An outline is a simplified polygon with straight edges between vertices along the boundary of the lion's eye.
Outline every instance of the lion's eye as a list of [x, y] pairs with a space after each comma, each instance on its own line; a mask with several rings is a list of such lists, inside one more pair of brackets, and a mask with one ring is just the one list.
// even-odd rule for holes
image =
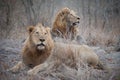
[[47, 33], [46, 31], [45, 36]]
[[36, 34], [39, 34], [39, 32], [36, 32]]

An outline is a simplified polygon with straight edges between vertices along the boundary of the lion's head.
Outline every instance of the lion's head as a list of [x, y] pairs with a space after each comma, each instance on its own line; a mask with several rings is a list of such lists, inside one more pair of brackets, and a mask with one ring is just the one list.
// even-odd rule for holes
[[63, 8], [63, 9], [59, 11], [56, 17], [55, 22], [55, 23], [59, 23], [59, 25], [63, 25], [62, 24], [65, 26], [70, 26], [71, 27], [77, 25], [79, 23], [80, 17], [76, 15], [75, 11], [72, 10], [68, 8]]
[[50, 28], [46, 27], [47, 28], [43, 27], [43, 25], [39, 23], [40, 24], [37, 24], [34, 28], [33, 26], [29, 27], [28, 31], [29, 29], [29, 36], [30, 44], [36, 48], [36, 49], [40, 51], [45, 51], [43, 50], [47, 51], [52, 49], [54, 45], [50, 32]]
[[57, 36], [61, 37], [66, 38], [76, 37], [77, 34], [76, 34], [78, 30], [77, 25], [78, 24], [80, 20], [79, 16], [77, 16], [75, 12], [72, 10], [68, 8], [63, 8], [63, 9], [59, 11], [55, 18], [55, 21], [53, 23], [52, 34], [53, 36]]

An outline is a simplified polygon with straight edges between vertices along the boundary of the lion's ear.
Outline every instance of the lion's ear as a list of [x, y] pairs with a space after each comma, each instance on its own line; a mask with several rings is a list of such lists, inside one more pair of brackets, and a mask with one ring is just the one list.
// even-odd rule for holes
[[64, 9], [63, 7], [62, 14], [69, 14], [70, 13], [70, 9], [66, 7]]
[[47, 32], [50, 32], [52, 30], [48, 27], [46, 27]]
[[28, 28], [28, 32], [31, 33], [33, 31], [34, 27], [35, 26], [31, 26]]

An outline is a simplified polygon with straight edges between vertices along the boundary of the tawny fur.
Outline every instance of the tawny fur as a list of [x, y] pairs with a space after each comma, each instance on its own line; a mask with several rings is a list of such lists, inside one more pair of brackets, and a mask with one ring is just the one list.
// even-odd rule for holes
[[[33, 36], [36, 36], [36, 35], [31, 35], [35, 32], [33, 30], [30, 34], [29, 32], [29, 36], [25, 43], [25, 47], [24, 45], [22, 52], [23, 61], [27, 66], [31, 65], [33, 67], [42, 63], [47, 59], [51, 52], [51, 50], [53, 47], [54, 46], [53, 41], [51, 38], [50, 32], [49, 29], [47, 33], [46, 31], [46, 27], [45, 29], [41, 24], [38, 24], [35, 28], [34, 30], [36, 31], [37, 29], [40, 35], [37, 35], [36, 39], [35, 37], [34, 39]], [[35, 42], [39, 42], [39, 41], [40, 38], [44, 38], [46, 43], [45, 46], [46, 48], [44, 50], [40, 50], [40, 51], [36, 49], [36, 44], [35, 46], [34, 40]]]
[[86, 45], [80, 45], [70, 44], [58, 43], [54, 43], [55, 46], [54, 47], [52, 51], [51, 50], [51, 55], [49, 57], [44, 63], [39, 65], [28, 71], [28, 74], [30, 74], [34, 75], [41, 71], [46, 70], [48, 66], [49, 67], [51, 65], [56, 65], [56, 62], [58, 66], [58, 62], [66, 65], [72, 68], [75, 68], [76, 69], [78, 64], [81, 64], [82, 62], [82, 65], [88, 65], [94, 67], [95, 69], [97, 65], [100, 64], [101, 64], [98, 57], [94, 51], [89, 47]]
[[[21, 68], [22, 70], [21, 65], [25, 64], [23, 65], [30, 67], [31, 67], [31, 64], [33, 68], [34, 66], [34, 68], [28, 71], [28, 74], [36, 74], [40, 71], [45, 69], [49, 66], [55, 64], [58, 60], [60, 63], [64, 63], [64, 64], [73, 68], [77, 66], [77, 64], [80, 64], [80, 62], [85, 62], [83, 63], [88, 64], [94, 67], [95, 66], [98, 64], [99, 64], [99, 59], [95, 52], [89, 47], [86, 45], [82, 45], [68, 44], [53, 42], [53, 40], [50, 34], [50, 30], [48, 28], [44, 28], [42, 25], [38, 24], [37, 26], [33, 28], [34, 27], [30, 27], [29, 30], [29, 36], [26, 41], [25, 43], [25, 47], [24, 45], [22, 53], [23, 61], [19, 64], [18, 64], [11, 69], [10, 70], [14, 72], [15, 71], [19, 71]], [[46, 48], [38, 50], [40, 49], [35, 45], [39, 42], [39, 39], [43, 38], [42, 39], [44, 38], [45, 40], [45, 47]], [[36, 35], [36, 30], [39, 34], [40, 32], [40, 35]]]
[[[9, 70], [13, 72], [16, 72], [23, 68], [25, 66], [22, 66], [23, 64], [28, 67], [32, 68], [35, 67], [35, 66], [40, 64], [44, 62], [48, 58], [51, 53], [51, 51], [54, 46], [53, 40], [52, 40], [50, 32], [50, 29], [48, 28], [43, 27], [42, 24], [39, 24], [34, 27], [32, 26], [28, 28], [29, 35], [24, 44], [22, 51], [22, 60], [23, 58], [22, 62], [18, 62], [18, 64], [12, 68], [10, 69]], [[40, 43], [40, 39], [45, 39], [44, 44], [45, 42], [45, 49], [41, 50], [38, 50], [37, 47], [37, 43]]]
[[[75, 13], [74, 11], [69, 9], [70, 8], [62, 8], [64, 9], [60, 10], [56, 16], [55, 21], [54, 21], [52, 30], [53, 34], [54, 35], [59, 37], [68, 38], [74, 39], [77, 35], [78, 33], [78, 28], [76, 24], [79, 23], [79, 19], [80, 19]], [[75, 25], [72, 24], [76, 23], [75, 24]]]

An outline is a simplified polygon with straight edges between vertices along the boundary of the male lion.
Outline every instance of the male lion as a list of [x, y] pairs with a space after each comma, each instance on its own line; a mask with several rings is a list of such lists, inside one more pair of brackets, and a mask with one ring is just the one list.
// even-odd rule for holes
[[94, 67], [100, 64], [99, 58], [98, 57], [91, 48], [86, 45], [81, 45], [67, 44], [54, 42], [52, 38], [50, 33], [50, 29], [48, 28], [43, 27], [41, 24], [36, 25], [36, 27], [30, 27], [29, 30], [29, 35], [26, 41], [22, 51], [22, 56], [23, 60], [17, 64], [17, 65], [10, 69], [13, 72], [15, 72], [19, 70], [24, 68], [26, 66], [34, 68], [30, 70], [29, 69], [28, 74], [36, 74], [40, 71], [45, 69], [49, 66], [52, 65], [58, 61], [59, 61], [63, 63], [68, 66], [73, 67], [75, 67], [78, 63], [79, 65], [81, 61], [88, 64], [89, 65]]
[[36, 25], [36, 27], [31, 26], [31, 27], [28, 28], [29, 35], [24, 44], [22, 51], [22, 58], [23, 60], [19, 62], [18, 63], [17, 65], [10, 69], [9, 70], [13, 71], [11, 72], [16, 72], [21, 69], [25, 67], [26, 66], [33, 68], [33, 67], [42, 63], [48, 58], [50, 54], [52, 49], [53, 49], [54, 44], [50, 34], [49, 28], [45, 28], [41, 25], [43, 24], [38, 23], [40, 24]]
[[54, 36], [58, 36], [66, 39], [70, 38], [68, 39], [75, 39], [77, 35], [78, 31], [78, 29], [77, 24], [78, 24], [80, 19], [79, 16], [76, 15], [74, 11], [69, 9], [70, 8], [63, 8], [63, 9], [59, 11], [57, 15], [53, 24], [53, 26], [52, 31]]

